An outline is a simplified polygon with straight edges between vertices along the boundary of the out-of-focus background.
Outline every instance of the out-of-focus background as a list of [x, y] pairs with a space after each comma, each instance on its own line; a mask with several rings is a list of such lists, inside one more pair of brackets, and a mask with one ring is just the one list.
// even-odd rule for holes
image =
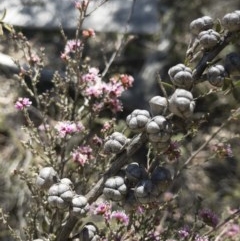
[[[87, 17], [83, 28], [93, 28], [96, 32], [96, 37], [87, 44], [84, 55], [89, 58], [91, 65], [103, 71], [105, 58], [109, 59], [121, 37], [121, 34], [126, 33], [130, 39], [121, 55], [116, 58], [109, 72], [119, 72], [131, 74], [135, 79], [134, 87], [123, 96], [123, 100], [125, 111], [120, 117], [124, 117], [135, 108], [148, 108], [148, 100], [155, 95], [162, 93], [156, 79], [156, 71], [160, 72], [162, 79], [168, 83], [169, 79], [167, 72], [170, 67], [184, 61], [187, 47], [190, 40], [189, 25], [192, 20], [205, 15], [209, 15], [214, 19], [221, 18], [227, 13], [240, 9], [240, 2], [233, 0], [194, 0], [190, 1], [186, 0], [179, 1], [175, 0], [136, 0], [132, 9], [133, 0], [110, 0]], [[13, 73], [15, 70], [6, 55], [21, 61], [23, 54], [7, 37], [0, 36], [0, 173], [0, 207], [10, 214], [10, 224], [17, 229], [25, 225], [24, 213], [27, 203], [26, 188], [12, 174], [14, 169], [27, 168], [31, 160], [31, 154], [22, 148], [20, 141], [24, 137], [24, 133], [21, 129], [22, 121], [21, 117], [14, 108], [14, 102], [19, 94], [19, 86]], [[60, 24], [69, 38], [73, 38], [79, 12], [74, 7], [74, 1], [68, 0], [1, 0], [0, 5], [0, 14], [7, 10], [5, 21], [15, 26], [18, 31], [22, 31], [27, 37], [36, 50], [41, 47], [45, 47], [47, 68], [44, 78], [48, 79], [55, 70], [63, 71], [64, 65], [60, 57], [64, 49], [64, 42], [60, 33]], [[235, 123], [220, 134], [219, 140], [230, 139], [234, 156], [223, 160], [213, 159], [207, 163], [209, 158], [204, 151], [198, 159], [194, 167], [188, 170], [182, 180], [182, 184], [186, 194], [182, 202], [194, 202], [197, 195], [201, 195], [208, 206], [214, 208], [218, 202], [219, 208], [228, 206], [233, 207], [238, 205], [240, 197], [240, 185], [239, 144], [240, 144], [238, 123]], [[203, 99], [197, 103], [196, 111], [198, 115], [209, 113], [208, 121], [195, 140], [197, 146], [226, 119], [232, 109], [240, 104], [230, 96], [215, 95]], [[0, 240], [12, 240], [7, 232], [0, 222]], [[90, 12], [98, 7], [103, 1], [90, 1]], [[239, 44], [224, 50], [223, 54], [234, 51], [239, 52]], [[203, 83], [199, 88], [207, 88]], [[128, 19], [132, 10], [132, 18]]]

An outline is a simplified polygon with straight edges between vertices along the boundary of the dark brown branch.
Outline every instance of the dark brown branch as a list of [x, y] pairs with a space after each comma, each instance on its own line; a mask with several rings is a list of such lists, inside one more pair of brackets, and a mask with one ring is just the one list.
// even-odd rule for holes
[[235, 38], [237, 33], [236, 32], [232, 33], [228, 32], [224, 37], [218, 44], [215, 48], [208, 52], [205, 52], [203, 56], [197, 65], [193, 73], [193, 78], [196, 84], [197, 83], [198, 83], [201, 78], [201, 76], [207, 67], [209, 63], [213, 61], [216, 56]]

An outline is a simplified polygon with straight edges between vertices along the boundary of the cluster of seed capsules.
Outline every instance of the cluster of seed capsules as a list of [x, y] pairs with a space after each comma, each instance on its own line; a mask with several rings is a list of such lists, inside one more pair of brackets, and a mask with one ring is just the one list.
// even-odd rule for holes
[[[240, 10], [235, 11], [227, 14], [222, 18], [221, 23], [219, 19], [218, 26], [219, 26], [218, 31], [214, 30], [214, 22], [212, 18], [208, 16], [201, 17], [195, 20], [190, 23], [190, 30], [193, 36], [193, 39], [202, 47], [203, 51], [207, 52], [215, 47], [220, 44], [226, 34], [233, 34], [240, 31]], [[240, 73], [240, 54], [233, 52], [226, 55], [223, 65], [219, 64], [215, 64], [210, 66], [207, 70], [207, 79], [211, 85], [218, 87], [222, 87], [224, 84], [224, 79], [231, 75], [233, 76]]]
[[73, 188], [73, 184], [71, 180], [67, 178], [59, 179], [58, 176], [57, 172], [51, 167], [45, 167], [40, 170], [40, 171], [37, 177], [36, 182], [37, 186], [41, 187], [40, 188], [48, 191], [48, 203], [53, 207], [64, 210], [70, 210], [70, 212], [74, 215], [83, 215], [88, 211], [89, 207], [87, 200], [84, 196], [76, 194]]
[[[103, 192], [107, 200], [118, 202], [123, 206], [125, 210], [131, 210], [142, 204], [152, 204], [160, 202], [161, 196], [168, 188], [172, 180], [170, 171], [165, 166], [157, 166], [150, 172], [141, 164], [137, 162], [131, 162], [123, 168], [120, 175], [111, 177], [105, 181]], [[129, 129], [135, 133], [143, 133], [147, 136], [148, 142], [151, 142], [152, 147], [163, 152], [167, 150], [171, 141], [172, 131], [172, 127], [171, 120], [166, 119], [166, 114], [170, 112], [173, 113], [182, 118], [189, 117], [193, 114], [195, 103], [192, 94], [187, 89], [177, 88], [173, 94], [169, 99], [161, 96], [154, 96], [149, 102], [151, 110], [151, 115], [149, 111], [137, 109], [127, 116], [126, 123]], [[119, 132], [115, 132], [107, 138], [103, 147], [106, 154], [118, 154], [123, 151], [130, 141], [125, 135]]]
[[[155, 96], [149, 101], [150, 111], [142, 109], [137, 109], [127, 116], [126, 123], [129, 129], [134, 133], [144, 133], [147, 137], [148, 142], [151, 143], [152, 147], [162, 153], [168, 150], [171, 140], [173, 129], [171, 119], [166, 116], [172, 114], [184, 119], [192, 117], [195, 105], [192, 94], [188, 89], [192, 83], [192, 73], [190, 69], [181, 64], [174, 67], [169, 70], [169, 75], [176, 88], [173, 94], [168, 98], [160, 96]], [[111, 177], [105, 182], [103, 193], [107, 200], [118, 202], [123, 206], [125, 210], [130, 210], [142, 204], [151, 204], [160, 203], [162, 195], [169, 187], [172, 181], [171, 173], [169, 169], [164, 166], [157, 166], [150, 171], [146, 169], [143, 165], [137, 162], [132, 162], [124, 167], [120, 175]], [[130, 140], [123, 134], [119, 132], [115, 132], [106, 139], [104, 146], [104, 152], [107, 154], [119, 154], [127, 147]]]
[[[168, 74], [175, 88], [174, 93], [168, 98], [160, 96], [155, 96], [149, 101], [150, 111], [137, 109], [127, 116], [126, 123], [129, 129], [136, 133], [140, 133], [145, 132], [152, 147], [163, 152], [167, 150], [171, 141], [172, 131], [172, 126], [171, 119], [165, 117], [169, 114], [173, 114], [183, 119], [189, 118], [193, 115], [195, 104], [191, 91], [194, 85], [194, 79], [192, 69], [181, 63], [169, 69]], [[126, 211], [135, 208], [141, 204], [149, 204], [159, 202], [162, 194], [169, 186], [172, 180], [170, 171], [166, 167], [158, 166], [149, 173], [144, 166], [136, 162], [132, 162], [125, 166], [120, 175], [111, 177], [107, 179], [104, 185], [103, 192], [107, 200], [111, 200], [115, 202], [121, 203]], [[82, 216], [86, 214], [89, 209], [89, 205], [85, 197], [75, 193], [72, 182], [68, 178], [59, 179], [56, 171], [51, 167], [45, 167], [40, 170], [36, 183], [41, 188], [48, 191], [48, 203], [52, 206], [59, 209], [70, 211], [73, 215]], [[224, 28], [220, 31], [213, 30], [214, 22], [212, 18], [208, 16], [201, 17], [191, 22], [190, 26], [190, 30], [196, 43], [201, 46], [204, 51], [207, 52], [217, 46], [222, 40], [225, 33], [232, 33], [240, 31], [240, 11], [235, 11], [226, 15], [222, 18], [221, 25]], [[207, 79], [211, 85], [218, 87], [222, 87], [227, 76], [240, 72], [240, 56], [236, 53], [231, 53], [226, 56], [224, 65], [217, 64], [209, 66], [206, 73]], [[106, 139], [104, 146], [105, 153], [110, 154], [118, 154], [124, 150], [130, 140], [121, 133], [115, 132]], [[93, 224], [87, 224], [79, 234], [80, 240], [98, 240], [97, 229]]]
[[[74, 190], [72, 181], [70, 179], [66, 178], [59, 179], [57, 172], [51, 167], [45, 167], [40, 170], [36, 180], [36, 185], [43, 190], [47, 191], [48, 195], [47, 202], [53, 207], [57, 209], [65, 211], [69, 211], [73, 216], [80, 217], [84, 217], [89, 210], [89, 205], [87, 200], [85, 196], [77, 194]], [[78, 235], [79, 240], [84, 241], [90, 241], [99, 240], [98, 232], [97, 227], [93, 224], [88, 223], [84, 226]], [[34, 241], [47, 241], [44, 239], [37, 239]]]
[[[126, 119], [126, 123], [129, 129], [136, 133], [145, 133], [152, 147], [163, 153], [168, 149], [171, 140], [173, 125], [170, 118], [167, 118], [168, 114], [172, 114], [185, 120], [190, 118], [193, 114], [195, 106], [195, 102], [191, 91], [194, 85], [194, 74], [192, 69], [181, 63], [169, 69], [168, 73], [171, 81], [175, 89], [174, 93], [169, 97], [155, 96], [149, 101], [150, 111], [138, 109], [134, 110]], [[125, 209], [133, 207], [134, 205], [154, 203], [159, 201], [162, 193], [168, 188], [171, 181], [171, 173], [166, 167], [158, 166], [149, 173], [144, 166], [137, 162], [133, 162], [125, 166], [122, 175], [112, 177], [107, 180], [104, 187], [103, 192], [107, 199], [113, 201], [122, 203]], [[207, 16], [194, 20], [190, 25], [190, 29], [196, 42], [206, 52], [214, 48], [223, 39], [221, 34], [234, 32], [240, 30], [240, 11], [235, 11], [224, 16], [222, 20], [222, 33], [213, 30], [214, 22], [212, 18]], [[225, 67], [219, 64], [208, 67], [206, 75], [210, 84], [217, 87], [223, 87], [225, 77], [230, 75], [234, 69], [240, 67], [240, 58], [236, 53], [232, 53], [226, 56]], [[118, 154], [127, 146], [129, 139], [121, 133], [115, 132], [108, 137], [104, 145], [104, 149], [105, 153]]]

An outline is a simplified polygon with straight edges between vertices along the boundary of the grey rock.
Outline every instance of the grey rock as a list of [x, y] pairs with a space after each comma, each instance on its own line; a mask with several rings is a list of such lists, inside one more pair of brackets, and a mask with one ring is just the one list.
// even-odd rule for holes
[[[0, 12], [6, 9], [7, 13], [5, 21], [13, 25], [28, 28], [39, 28], [47, 30], [58, 29], [61, 24], [64, 29], [75, 29], [77, 25], [78, 14], [78, 10], [75, 8], [73, 0], [14, 0], [2, 0], [0, 4]], [[96, 31], [103, 32], [125, 32], [126, 23], [134, 0], [110, 0], [104, 4], [86, 18], [84, 24], [83, 28], [92, 28]], [[137, 0], [135, 3], [133, 13], [128, 26], [127, 32], [136, 33], [145, 33], [149, 34], [159, 32], [160, 28], [158, 11], [157, 10], [157, 0]], [[103, 1], [99, 0], [92, 0], [89, 5], [88, 12], [90, 12], [98, 6]]]

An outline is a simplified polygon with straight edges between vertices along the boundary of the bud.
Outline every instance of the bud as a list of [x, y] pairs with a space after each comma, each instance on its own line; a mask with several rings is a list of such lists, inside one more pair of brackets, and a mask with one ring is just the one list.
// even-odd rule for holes
[[104, 152], [108, 154], [109, 153], [114, 153], [116, 154], [121, 152], [125, 145], [128, 141], [128, 138], [121, 133], [117, 132], [114, 132], [112, 135], [107, 138], [107, 140], [104, 145]]
[[207, 74], [208, 81], [214, 86], [218, 87], [222, 87], [224, 83], [224, 80], [226, 76], [226, 72], [223, 66], [221, 65], [216, 65], [212, 66], [208, 69]]
[[127, 116], [126, 121], [127, 126], [132, 130], [136, 132], [141, 132], [145, 127], [145, 126], [150, 119], [150, 115], [148, 111], [146, 110], [135, 109], [131, 114]]
[[92, 223], [87, 223], [83, 228], [79, 234], [79, 240], [82, 241], [96, 241], [100, 240], [100, 238], [97, 233], [98, 233], [98, 228]]
[[72, 199], [72, 213], [75, 215], [82, 215], [86, 214], [86, 213], [89, 209], [89, 207], [86, 197], [85, 197], [81, 195], [74, 195]]
[[51, 185], [52, 185], [57, 182], [58, 178], [57, 172], [51, 167], [45, 167], [41, 169], [38, 176], [37, 177], [36, 181], [36, 185], [44, 189], [49, 189]]
[[119, 176], [114, 176], [116, 177], [112, 177], [108, 179], [107, 179], [104, 185], [103, 193], [106, 197], [107, 198], [113, 201], [119, 201], [123, 199], [127, 192], [127, 188], [124, 182], [124, 178], [123, 178]]
[[146, 169], [142, 166], [140, 166], [137, 162], [133, 162], [128, 165], [127, 166], [125, 170], [127, 179], [132, 182], [135, 183], [143, 179], [145, 179], [147, 178], [147, 174]]
[[60, 181], [59, 183], [53, 184], [50, 188], [48, 192], [48, 201], [50, 205], [57, 208], [62, 209], [68, 208], [70, 205], [70, 203], [74, 195], [74, 192], [73, 192], [71, 187], [66, 183]]
[[149, 141], [152, 142], [156, 143], [157, 142], [167, 142], [170, 140], [171, 134], [171, 129], [172, 131], [171, 125], [166, 119], [165, 117], [161, 116], [156, 116], [150, 120], [147, 124], [146, 127], [146, 131], [148, 135]]
[[234, 12], [226, 14], [223, 18], [222, 20], [222, 24], [226, 30], [230, 31], [231, 32], [235, 31], [240, 30], [240, 11], [234, 11]]
[[212, 29], [211, 29], [204, 31], [200, 32], [200, 34], [198, 36], [200, 45], [205, 49], [210, 49], [216, 46], [220, 40], [220, 34]]
[[190, 24], [190, 31], [195, 35], [197, 35], [202, 31], [210, 29], [213, 27], [213, 19], [211, 17], [207, 16], [204, 16], [202, 17], [192, 21]]
[[192, 116], [195, 107], [195, 103], [193, 99], [192, 93], [186, 90], [182, 89], [176, 89], [172, 96], [170, 97], [169, 102], [169, 110], [174, 114], [182, 118], [188, 118]]
[[168, 101], [165, 97], [159, 96], [155, 96], [151, 98], [149, 102], [150, 107], [151, 111], [151, 114], [154, 116], [164, 114], [166, 112], [168, 105]]
[[189, 89], [192, 87], [193, 83], [192, 72], [191, 68], [187, 67], [183, 64], [179, 64], [175, 66], [174, 66], [169, 69], [168, 73], [173, 84], [178, 87], [181, 88], [185, 89]]
[[147, 179], [139, 182], [137, 186], [135, 187], [134, 192], [136, 198], [140, 203], [145, 204], [156, 202], [159, 200], [159, 196], [160, 194], [157, 189], [157, 188], [153, 183], [151, 180]]

